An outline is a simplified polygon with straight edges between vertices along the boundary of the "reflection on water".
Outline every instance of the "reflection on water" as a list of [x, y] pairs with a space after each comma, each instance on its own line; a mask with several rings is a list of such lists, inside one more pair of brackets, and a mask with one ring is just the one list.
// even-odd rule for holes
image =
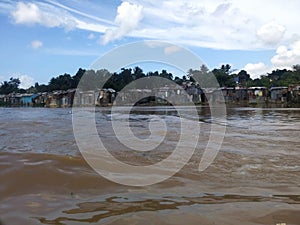
[[[198, 107], [199, 118], [193, 118], [189, 113], [189, 107], [183, 107], [184, 117], [195, 122], [201, 128], [199, 141], [195, 154], [187, 165], [173, 177], [161, 183], [147, 187], [135, 188], [115, 184], [101, 177], [90, 168], [80, 155], [73, 135], [71, 109], [17, 108], [0, 108], [0, 220], [5, 224], [147, 224], [194, 224], [274, 224], [278, 223], [299, 224], [300, 188], [300, 153], [300, 109], [269, 108], [227, 108], [227, 121], [211, 118], [209, 107]], [[132, 109], [129, 121], [133, 133], [140, 138], [146, 138], [150, 135], [149, 123], [153, 117], [163, 119], [167, 125], [167, 134], [162, 145], [150, 152], [132, 151], [118, 141], [110, 124], [113, 117], [122, 124], [126, 117], [121, 109], [112, 116], [110, 108], [97, 108], [95, 116], [99, 135], [107, 147], [116, 158], [130, 164], [139, 165], [147, 165], [155, 163], [167, 157], [176, 145], [180, 134], [179, 115], [173, 107], [140, 107]], [[208, 140], [211, 122], [227, 128], [223, 145], [213, 164], [205, 172], [199, 173], [197, 168]]]

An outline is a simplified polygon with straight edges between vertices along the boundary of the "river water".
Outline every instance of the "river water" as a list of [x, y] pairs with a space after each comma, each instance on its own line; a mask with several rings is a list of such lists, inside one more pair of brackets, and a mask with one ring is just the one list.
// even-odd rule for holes
[[[94, 171], [83, 158], [77, 146], [73, 133], [71, 109], [18, 108], [0, 108], [0, 220], [2, 224], [73, 224], [220, 224], [224, 225], [241, 224], [274, 224], [285, 223], [289, 225], [300, 225], [300, 108], [248, 108], [232, 107], [227, 109], [227, 121], [212, 121], [209, 108], [201, 105], [198, 109], [199, 118], [186, 118], [201, 126], [198, 142], [194, 154], [187, 164], [176, 174], [163, 182], [143, 187], [135, 187], [118, 184], [104, 178]], [[97, 108], [95, 115], [96, 124], [99, 135], [113, 156], [124, 162], [142, 166], [155, 163], [169, 156], [177, 141], [177, 125], [179, 116], [172, 107], [142, 107], [134, 109], [130, 116], [130, 127], [141, 139], [150, 135], [149, 126], [152, 117], [166, 121], [169, 135], [165, 140], [163, 145], [159, 145], [153, 152], [133, 152], [123, 147], [119, 142], [111, 126], [112, 118], [123, 121], [122, 110], [113, 116], [110, 108]], [[227, 127], [223, 143], [214, 161], [206, 170], [199, 172], [198, 167], [209, 137], [212, 123]], [[150, 128], [157, 134], [165, 134], [154, 127]], [[189, 108], [184, 108], [188, 115]]]

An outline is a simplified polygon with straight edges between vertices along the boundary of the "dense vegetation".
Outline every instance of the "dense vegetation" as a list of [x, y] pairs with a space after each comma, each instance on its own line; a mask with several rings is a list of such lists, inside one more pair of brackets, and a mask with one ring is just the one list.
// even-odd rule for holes
[[[119, 91], [125, 87], [128, 84], [137, 79], [154, 76], [165, 78], [171, 80], [180, 85], [187, 81], [193, 82], [200, 79], [201, 81], [201, 76], [211, 76], [213, 73], [221, 87], [233, 87], [240, 86], [244, 87], [259, 86], [271, 87], [274, 86], [288, 86], [294, 84], [300, 84], [300, 65], [295, 65], [292, 70], [282, 69], [283, 70], [278, 69], [271, 72], [256, 79], [252, 80], [246, 70], [242, 70], [238, 73], [233, 73], [229, 64], [223, 65], [219, 68], [213, 69], [211, 74], [205, 65], [202, 65], [199, 70], [194, 70], [190, 69], [182, 78], [172, 76], [174, 75], [166, 70], [144, 73], [142, 69], [138, 67], [132, 68], [122, 68], [119, 72], [112, 73], [104, 69], [96, 71], [92, 70], [85, 70], [80, 68], [75, 75], [66, 74], [51, 78], [48, 84], [43, 84], [35, 83], [35, 85], [25, 90], [19, 88], [20, 80], [12, 77], [9, 81], [5, 81], [0, 84], [0, 94], [8, 94], [13, 92], [18, 93], [27, 93], [50, 92], [56, 90], [65, 90], [77, 88], [78, 85], [83, 75], [87, 76], [89, 81], [88, 88], [96, 88], [97, 82], [105, 80], [104, 88], [111, 88]], [[150, 81], [147, 88], [152, 88]]]

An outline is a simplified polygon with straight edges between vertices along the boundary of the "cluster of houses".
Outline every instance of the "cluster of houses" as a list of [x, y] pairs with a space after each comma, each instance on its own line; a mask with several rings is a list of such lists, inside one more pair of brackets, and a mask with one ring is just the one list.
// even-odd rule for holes
[[34, 94], [27, 94], [11, 93], [7, 95], [0, 95], [0, 105], [4, 106], [21, 107], [39, 107], [58, 108], [71, 107], [75, 104], [80, 105], [88, 105], [107, 106], [112, 104], [117, 93], [112, 89], [105, 89], [94, 91], [76, 91], [76, 89], [71, 89], [64, 91], [60, 90], [60, 91], [47, 92]]
[[238, 88], [223, 88], [221, 89], [226, 103], [237, 103], [242, 102], [240, 103], [257, 104], [275, 104], [300, 103], [300, 85], [292, 85], [288, 87], [273, 87], [269, 89], [265, 87], [260, 87]]
[[202, 89], [196, 85], [192, 85], [181, 87], [175, 85], [173, 86], [166, 86], [154, 89], [136, 89], [124, 90], [119, 93], [112, 89], [105, 89], [89, 91], [79, 91], [75, 89], [64, 91], [54, 91], [50, 93], [25, 94], [13, 93], [6, 95], [0, 95], [0, 105], [7, 106], [26, 106], [31, 107], [33, 106], [55, 108], [60, 107], [72, 107], [73, 105], [82, 106], [90, 106], [94, 105], [99, 106], [109, 106], [115, 104], [122, 105], [126, 105], [134, 103], [143, 104], [149, 104], [158, 105], [168, 103], [184, 104], [195, 103], [206, 103], [210, 101], [224, 101], [229, 104], [231, 103], [260, 104], [275, 104], [296, 103], [300, 104], [300, 85], [293, 85], [289, 87], [273, 87], [269, 89], [265, 87], [254, 87], [244, 88], [238, 87], [236, 88], [226, 87], [219, 89]]

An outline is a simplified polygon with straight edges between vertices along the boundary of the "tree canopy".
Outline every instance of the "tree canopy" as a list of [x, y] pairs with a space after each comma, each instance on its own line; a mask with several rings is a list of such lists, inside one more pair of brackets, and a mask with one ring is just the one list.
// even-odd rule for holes
[[8, 80], [10, 81], [5, 81], [1, 83], [0, 90], [0, 94], [7, 94], [15, 92], [18, 92], [19, 91], [20, 79], [18, 78], [14, 78], [12, 77]]
[[[11, 77], [8, 81], [5, 81], [0, 84], [0, 94], [19, 93], [25, 92], [29, 93], [48, 92], [56, 90], [76, 89], [79, 83], [87, 89], [96, 89], [101, 83], [103, 88], [111, 88], [120, 91], [127, 85], [133, 81], [141, 78], [145, 78], [155, 76], [167, 79], [175, 82], [176, 84], [181, 85], [188, 83], [193, 85], [200, 81], [200, 86], [201, 87], [209, 87], [216, 83], [212, 76], [214, 76], [221, 87], [240, 87], [263, 86], [267, 87], [288, 86], [293, 84], [300, 85], [300, 65], [298, 64], [293, 66], [291, 70], [283, 69], [277, 69], [258, 78], [253, 80], [246, 70], [242, 70], [237, 73], [234, 72], [229, 64], [224, 64], [210, 71], [205, 65], [200, 65], [198, 69], [191, 69], [181, 76], [183, 77], [176, 76], [164, 69], [161, 71], [152, 71], [145, 73], [141, 68], [137, 66], [133, 68], [121, 68], [119, 72], [115, 72], [113, 73], [105, 69], [96, 70], [87, 70], [80, 68], [73, 76], [67, 73], [51, 78], [48, 84], [43, 84], [35, 83], [35, 85], [27, 89], [28, 90], [19, 89], [20, 83], [20, 79]], [[146, 84], [146, 88], [152, 88], [160, 84], [152, 84], [150, 82]], [[87, 78], [80, 81], [83, 76]], [[205, 80], [204, 84], [201, 84], [202, 80]]]

